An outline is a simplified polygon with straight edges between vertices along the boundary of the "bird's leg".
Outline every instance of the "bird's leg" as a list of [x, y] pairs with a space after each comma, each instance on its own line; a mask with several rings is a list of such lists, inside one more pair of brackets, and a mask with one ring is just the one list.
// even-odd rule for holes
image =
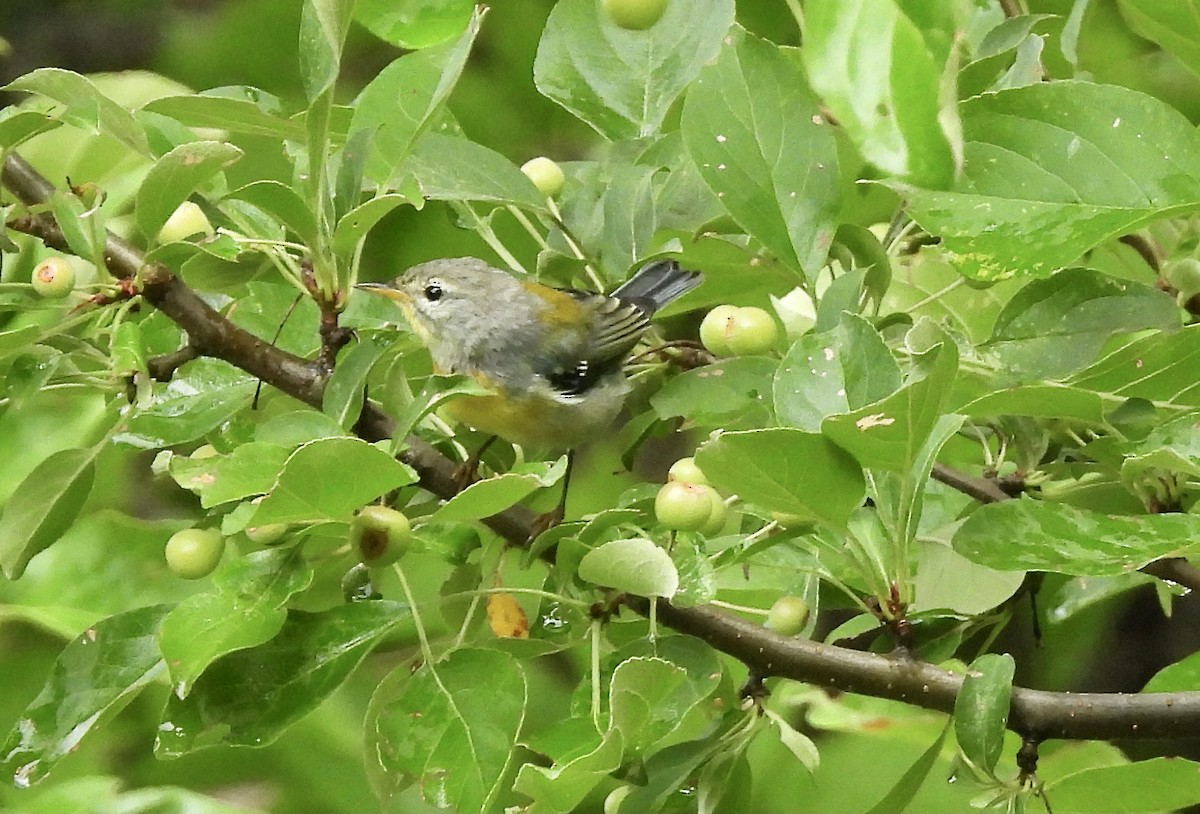
[[534, 541], [540, 534], [557, 525], [564, 519], [570, 479], [575, 459], [575, 450], [568, 450], [566, 468], [563, 478], [563, 485], [560, 499], [555, 509], [538, 516], [533, 522], [529, 539]]
[[463, 490], [480, 479], [478, 471], [478, 467], [484, 453], [496, 440], [498, 436], [493, 435], [486, 441], [462, 463], [457, 466], [454, 473], [454, 479], [458, 492]]

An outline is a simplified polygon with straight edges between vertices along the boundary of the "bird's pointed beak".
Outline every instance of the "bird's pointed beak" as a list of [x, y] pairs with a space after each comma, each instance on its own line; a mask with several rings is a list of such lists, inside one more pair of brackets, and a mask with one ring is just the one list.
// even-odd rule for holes
[[353, 287], [397, 301], [407, 299], [402, 292], [386, 283], [368, 282], [364, 283], [358, 283]]

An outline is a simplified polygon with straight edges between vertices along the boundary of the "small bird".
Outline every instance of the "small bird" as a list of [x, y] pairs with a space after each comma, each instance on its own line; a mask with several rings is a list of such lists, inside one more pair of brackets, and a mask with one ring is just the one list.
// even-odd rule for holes
[[390, 283], [361, 283], [358, 287], [396, 301], [413, 330], [429, 350], [437, 373], [470, 375], [489, 395], [459, 395], [445, 406], [450, 416], [476, 429], [529, 448], [571, 450], [604, 432], [617, 416], [630, 389], [621, 367], [648, 327], [654, 313], [703, 282], [700, 272], [682, 270], [675, 260], [652, 260], [610, 295], [571, 289], [552, 288], [529, 280], [521, 280], [478, 259], [467, 257], [429, 261], [411, 268]]

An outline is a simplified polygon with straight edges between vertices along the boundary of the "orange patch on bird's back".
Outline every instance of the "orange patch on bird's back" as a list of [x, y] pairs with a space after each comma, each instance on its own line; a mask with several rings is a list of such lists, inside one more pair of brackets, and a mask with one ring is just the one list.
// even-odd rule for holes
[[569, 294], [562, 291], [526, 281], [521, 283], [525, 289], [541, 298], [547, 306], [543, 313], [547, 324], [562, 327], [576, 327], [583, 316], [577, 299]]

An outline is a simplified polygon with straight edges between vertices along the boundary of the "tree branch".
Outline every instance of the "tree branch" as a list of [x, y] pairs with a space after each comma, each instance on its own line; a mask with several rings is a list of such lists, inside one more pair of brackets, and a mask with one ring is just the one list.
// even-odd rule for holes
[[[698, 637], [746, 664], [754, 675], [786, 677], [826, 687], [899, 700], [930, 709], [952, 712], [962, 677], [926, 663], [871, 654], [805, 640], [784, 637], [712, 607], [679, 608], [660, 601], [657, 619], [675, 630]], [[145, 299], [183, 328], [196, 352], [225, 360], [318, 410], [325, 382], [318, 365], [279, 349], [230, 323], [164, 266], [146, 263], [141, 251], [123, 239], [109, 233], [104, 254], [107, 270], [116, 277], [137, 283]], [[1014, 687], [1008, 727], [1027, 737], [1081, 739], [1087, 738], [1190, 737], [1200, 730], [1200, 692], [1135, 695], [1053, 693]], [[409, 437], [400, 458], [419, 472], [422, 487], [443, 498], [455, 494], [454, 464], [421, 439]], [[26, 204], [35, 207], [57, 193], [53, 186], [17, 155], [9, 152], [0, 171], [0, 182]], [[520, 505], [484, 521], [514, 545], [524, 545], [532, 526], [534, 514]], [[57, 224], [46, 214], [24, 214], [10, 220], [9, 227], [38, 237], [56, 249], [69, 251]], [[988, 503], [1009, 497], [993, 484], [938, 466], [933, 476]], [[390, 418], [368, 402], [354, 428], [369, 441], [390, 437], [395, 428]], [[1191, 566], [1155, 564], [1155, 570], [1169, 569], [1170, 578], [1183, 584]], [[640, 613], [649, 613], [649, 599], [628, 596], [625, 603]]]
[[[925, 708], [951, 713], [964, 677], [926, 662], [860, 652], [804, 639], [782, 637], [759, 625], [709, 607], [677, 608], [660, 599], [656, 619], [676, 630], [701, 638], [719, 650], [738, 659], [759, 675], [785, 677], [827, 688], [902, 701]], [[1026, 737], [1078, 739], [1175, 738], [1194, 737], [1200, 716], [1200, 692], [1130, 694], [1118, 693], [1061, 693], [1014, 687], [1008, 727]], [[630, 597], [625, 603], [643, 615], [649, 614], [649, 600]]]

